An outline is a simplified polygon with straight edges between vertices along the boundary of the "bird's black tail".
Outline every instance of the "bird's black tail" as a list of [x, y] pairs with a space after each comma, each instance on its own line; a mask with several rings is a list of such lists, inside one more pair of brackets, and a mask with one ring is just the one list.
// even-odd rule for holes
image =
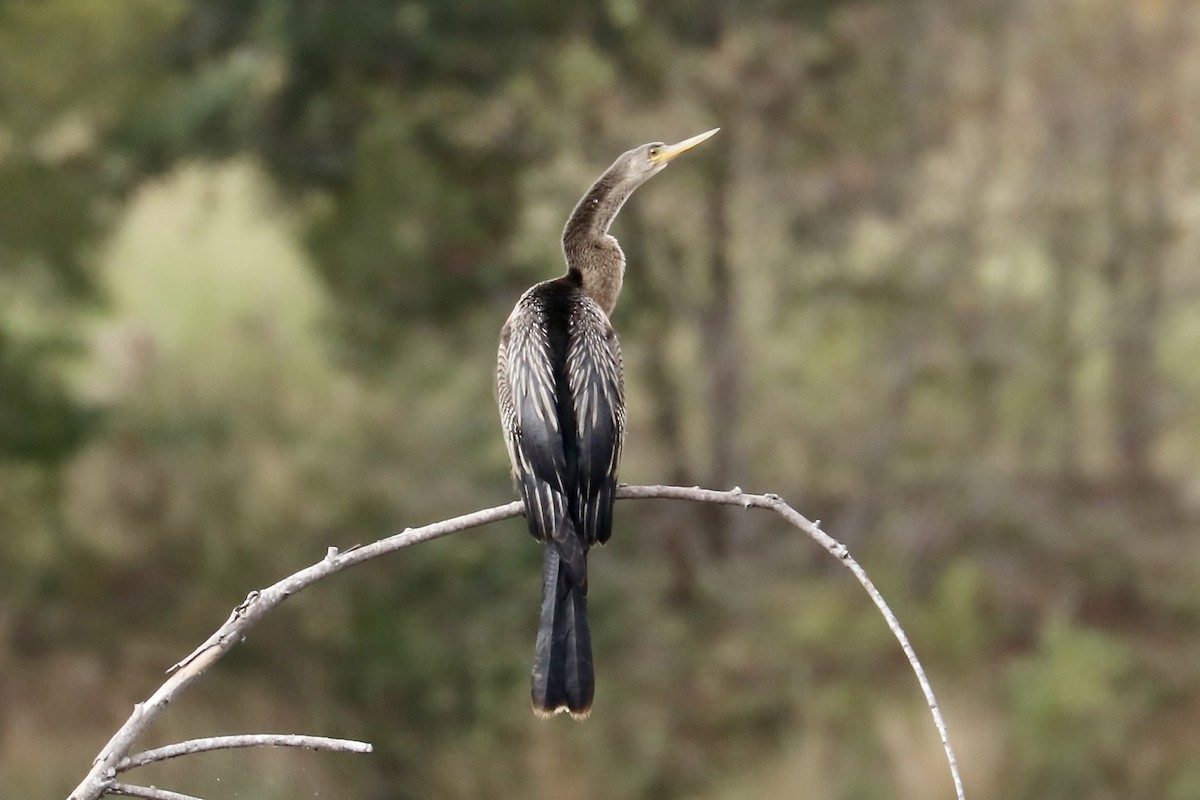
[[567, 710], [573, 717], [584, 718], [590, 713], [594, 690], [594, 676], [590, 636], [587, 617], [586, 574], [579, 586], [561, 560], [556, 544], [548, 541], [544, 546], [542, 603], [532, 675], [531, 698], [534, 712], [540, 716], [548, 716]]

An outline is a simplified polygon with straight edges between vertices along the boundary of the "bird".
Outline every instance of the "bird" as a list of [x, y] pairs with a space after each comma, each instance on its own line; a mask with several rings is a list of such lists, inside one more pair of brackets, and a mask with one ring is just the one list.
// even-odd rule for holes
[[497, 360], [496, 395], [513, 477], [532, 536], [543, 544], [542, 598], [531, 680], [531, 706], [539, 718], [566, 712], [578, 720], [589, 716], [594, 696], [594, 676], [587, 606], [589, 548], [609, 541], [626, 420], [621, 349], [610, 318], [619, 296], [626, 264], [623, 251], [608, 229], [634, 191], [679, 156], [717, 134], [717, 128], [670, 145], [654, 141], [621, 154], [578, 201], [563, 230], [562, 246], [567, 268], [563, 276], [535, 284], [522, 294], [501, 330]]

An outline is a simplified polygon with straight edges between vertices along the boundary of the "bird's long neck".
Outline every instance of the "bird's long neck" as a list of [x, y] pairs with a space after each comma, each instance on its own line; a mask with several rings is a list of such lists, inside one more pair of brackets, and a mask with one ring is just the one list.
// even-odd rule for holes
[[622, 183], [611, 168], [598, 179], [578, 203], [568, 220], [563, 232], [563, 248], [569, 272], [576, 272], [580, 275], [584, 291], [596, 301], [607, 314], [611, 314], [622, 286], [625, 258], [616, 239], [608, 233], [610, 225], [636, 186]]

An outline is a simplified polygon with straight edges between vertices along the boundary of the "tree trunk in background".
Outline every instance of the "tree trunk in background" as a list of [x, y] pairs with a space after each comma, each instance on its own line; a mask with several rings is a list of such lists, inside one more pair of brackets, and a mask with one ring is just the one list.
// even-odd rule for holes
[[1080, 447], [1080, 410], [1076, 384], [1080, 348], [1073, 331], [1072, 319], [1079, 300], [1083, 255], [1080, 251], [1080, 220], [1077, 214], [1067, 210], [1057, 210], [1047, 234], [1047, 245], [1053, 261], [1053, 271], [1049, 302], [1049, 325], [1050, 395], [1052, 423], [1049, 428], [1057, 469], [1061, 477], [1070, 481], [1082, 474]]
[[[624, 209], [622, 216], [622, 246], [632, 267], [626, 272], [626, 282], [636, 295], [637, 305], [654, 310], [642, 318], [638, 347], [640, 358], [625, 360], [641, 365], [640, 380], [646, 388], [646, 397], [651, 404], [650, 417], [653, 435], [666, 469], [666, 479], [677, 485], [695, 485], [697, 481], [687, 462], [688, 452], [685, 441], [681, 405], [682, 391], [672, 372], [668, 344], [670, 329], [677, 323], [671, 299], [655, 275], [663, 273], [652, 268], [643, 216], [635, 204]], [[687, 606], [696, 596], [696, 539], [692, 531], [696, 518], [694, 509], [672, 509], [671, 524], [665, 526], [670, 572], [668, 596], [672, 603]], [[665, 271], [671, 275], [679, 274], [674, 268]]]
[[1102, 272], [1111, 299], [1111, 351], [1110, 396], [1118, 477], [1130, 487], [1143, 487], [1154, 483], [1153, 451], [1158, 435], [1157, 407], [1160, 390], [1158, 383], [1157, 344], [1163, 301], [1164, 263], [1170, 232], [1165, 199], [1163, 142], [1159, 124], [1163, 118], [1156, 110], [1164, 99], [1156, 92], [1137, 92], [1136, 87], [1153, 86], [1152, 73], [1169, 58], [1169, 49], [1141, 39], [1130, 11], [1123, 16], [1118, 60], [1132, 85], [1120, 87], [1109, 109], [1108, 163], [1112, 165], [1106, 206], [1111, 240]]
[[882, 405], [873, 428], [864, 440], [857, 461], [859, 477], [856, 489], [833, 526], [842, 542], [852, 548], [858, 546], [881, 520], [887, 499], [892, 457], [902, 433], [919, 368], [919, 340], [922, 328], [916, 316], [908, 315], [899, 322], [895, 336], [889, 339], [885, 361], [881, 366], [887, 374]]
[[[721, 150], [710, 159], [706, 179], [708, 231], [710, 236], [709, 279], [709, 300], [699, 316], [706, 373], [709, 426], [709, 485], [725, 489], [731, 488], [738, 480], [738, 441], [741, 386], [743, 381], [741, 340], [737, 320], [738, 291], [729, 260], [729, 196], [731, 192], [731, 161], [735, 131], [727, 128], [717, 140]], [[713, 505], [706, 507], [703, 520], [706, 541], [714, 554], [723, 555], [728, 550], [728, 532], [733, 530], [741, 518], [733, 508]]]
[[1163, 271], [1162, 256], [1165, 233], [1160, 225], [1144, 224], [1135, 227], [1118, 223], [1112, 228], [1124, 241], [1114, 244], [1104, 271], [1112, 302], [1111, 376], [1110, 389], [1119, 477], [1129, 485], [1140, 486], [1152, 483], [1154, 478], [1153, 450], [1157, 435], [1156, 405], [1159, 394], [1157, 362], [1157, 333], [1161, 320]]

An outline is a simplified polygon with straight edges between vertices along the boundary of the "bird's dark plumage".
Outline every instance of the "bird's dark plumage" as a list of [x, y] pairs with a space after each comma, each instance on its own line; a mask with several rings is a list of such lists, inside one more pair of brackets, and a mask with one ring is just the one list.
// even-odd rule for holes
[[587, 550], [593, 544], [606, 542], [610, 534], [617, 473], [625, 425], [620, 346], [604, 312], [583, 290], [577, 273], [537, 285], [525, 293], [502, 331], [497, 382], [503, 422], [518, 490], [526, 509], [530, 532], [545, 545], [543, 602], [533, 676], [534, 709], [548, 713], [564, 708], [580, 716], [590, 708], [593, 689], [590, 640], [586, 614]]
[[532, 535], [543, 543], [543, 596], [532, 678], [533, 711], [544, 716], [564, 710], [579, 718], [587, 715], [592, 705], [594, 678], [587, 614], [587, 559], [590, 546], [609, 540], [625, 424], [621, 350], [609, 317], [620, 291], [625, 261], [617, 241], [607, 230], [629, 194], [674, 158], [715, 133], [711, 131], [673, 146], [647, 144], [621, 155], [581, 199], [564, 228], [563, 247], [568, 266], [567, 274], [531, 287], [521, 297], [501, 332], [495, 387], [514, 477]]

